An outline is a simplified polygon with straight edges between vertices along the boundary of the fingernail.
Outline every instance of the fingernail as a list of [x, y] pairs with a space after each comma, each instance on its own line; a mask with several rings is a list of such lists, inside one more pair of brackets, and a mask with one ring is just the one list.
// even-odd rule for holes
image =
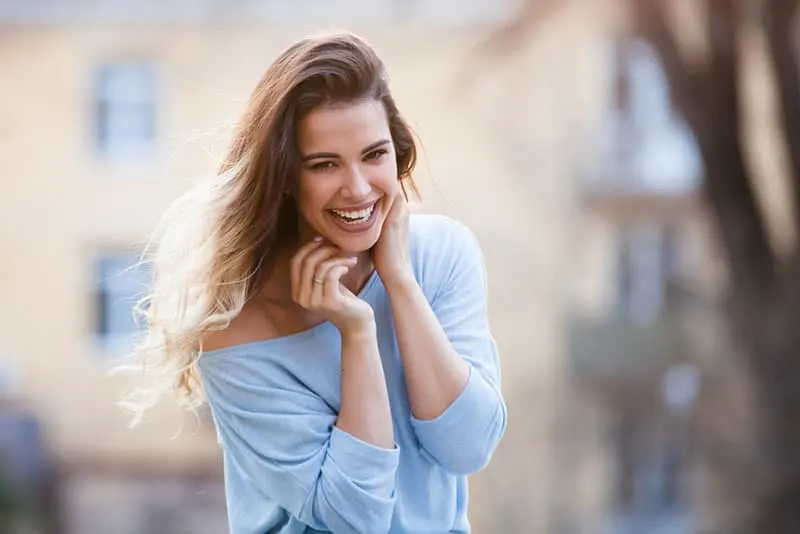
[[317, 236], [313, 238], [314, 243], [315, 242], [321, 242], [323, 238], [321, 237], [323, 236]]

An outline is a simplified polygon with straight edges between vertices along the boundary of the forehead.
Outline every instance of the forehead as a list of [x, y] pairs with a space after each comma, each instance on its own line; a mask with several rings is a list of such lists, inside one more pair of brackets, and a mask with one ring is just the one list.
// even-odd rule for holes
[[319, 151], [346, 152], [347, 150], [358, 151], [381, 138], [390, 139], [390, 134], [386, 113], [382, 104], [375, 99], [349, 104], [340, 104], [320, 107], [313, 110], [301, 120], [298, 126], [298, 144], [303, 153]]

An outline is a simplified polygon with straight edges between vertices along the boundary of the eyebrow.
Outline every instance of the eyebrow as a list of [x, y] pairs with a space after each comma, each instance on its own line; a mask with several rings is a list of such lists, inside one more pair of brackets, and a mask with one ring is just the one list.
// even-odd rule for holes
[[[339, 154], [327, 152], [318, 152], [306, 155], [302, 157], [302, 162], [306, 162], [314, 159], [329, 158], [340, 158]], [[371, 144], [362, 150], [361, 155], [364, 155], [374, 150], [379, 147], [383, 146], [390, 143], [391, 141], [387, 139], [382, 139]]]

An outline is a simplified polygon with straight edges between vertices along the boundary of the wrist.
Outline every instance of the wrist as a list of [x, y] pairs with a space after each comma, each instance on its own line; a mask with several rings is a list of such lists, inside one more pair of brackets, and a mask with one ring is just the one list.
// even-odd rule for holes
[[361, 319], [352, 321], [341, 327], [340, 332], [343, 342], [349, 342], [367, 340], [377, 337], [377, 329], [373, 314], [370, 314]]
[[408, 289], [417, 285], [416, 279], [410, 269], [405, 269], [387, 273], [380, 277], [386, 289], [390, 294], [394, 291]]

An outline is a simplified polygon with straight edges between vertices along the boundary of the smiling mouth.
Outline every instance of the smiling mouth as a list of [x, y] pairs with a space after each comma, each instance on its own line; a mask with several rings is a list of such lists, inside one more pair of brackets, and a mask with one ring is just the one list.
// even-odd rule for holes
[[357, 210], [352, 210], [330, 209], [329, 211], [338, 218], [347, 224], [357, 225], [368, 220], [377, 206], [377, 201], [369, 207]]

